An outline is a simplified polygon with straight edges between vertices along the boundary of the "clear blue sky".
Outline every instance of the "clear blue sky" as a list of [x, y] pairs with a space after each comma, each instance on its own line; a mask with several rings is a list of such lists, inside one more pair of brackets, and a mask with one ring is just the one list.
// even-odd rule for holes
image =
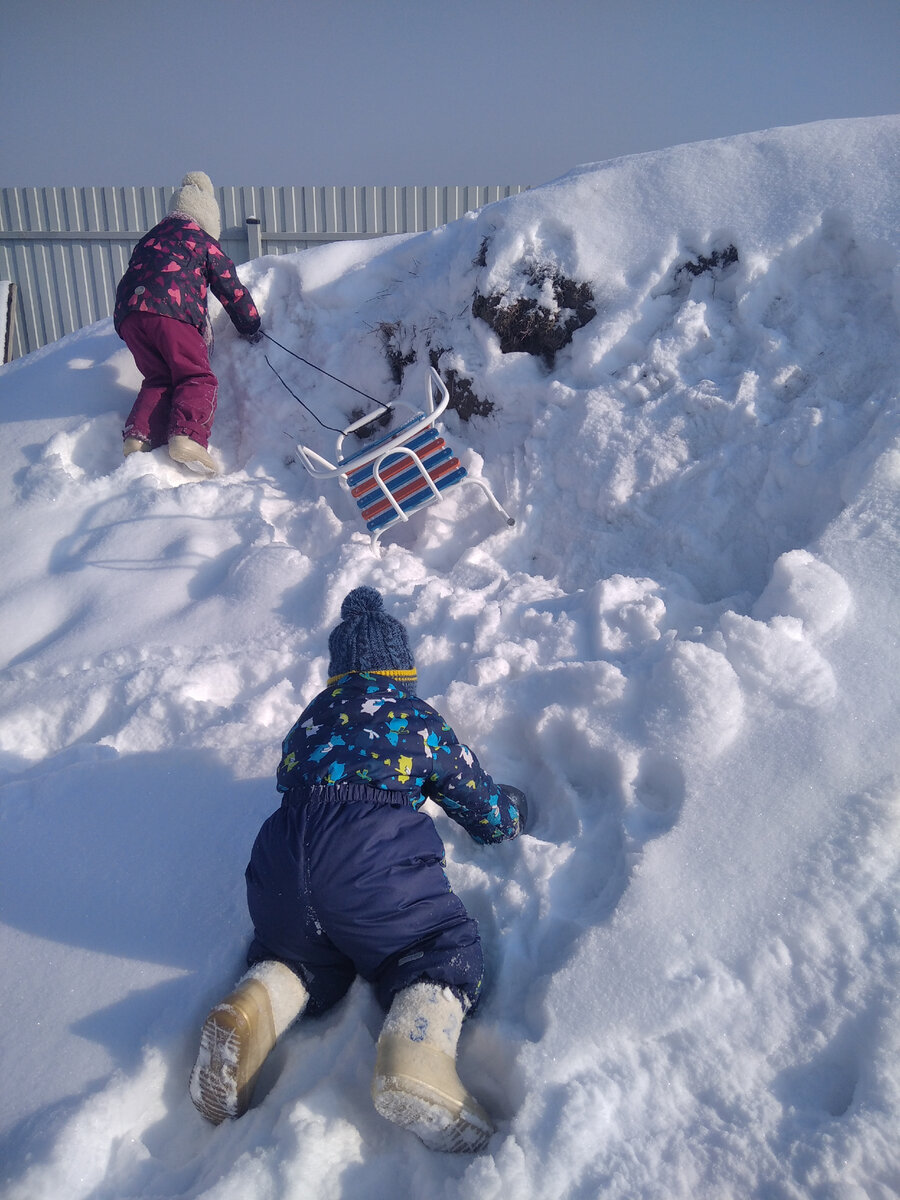
[[828, 118], [900, 112], [900, 0], [241, 0], [3, 0], [0, 4], [0, 101], [3, 117], [0, 186], [175, 184], [187, 169], [205, 169], [216, 183], [238, 185], [539, 184], [581, 164], [692, 141]]

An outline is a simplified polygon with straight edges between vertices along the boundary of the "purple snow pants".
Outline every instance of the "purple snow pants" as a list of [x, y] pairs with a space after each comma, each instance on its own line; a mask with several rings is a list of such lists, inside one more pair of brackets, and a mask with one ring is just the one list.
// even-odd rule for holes
[[208, 351], [203, 336], [197, 328], [183, 321], [155, 314], [138, 312], [130, 314], [122, 321], [119, 333], [131, 352], [144, 381], [123, 430], [123, 436], [149, 440], [153, 448], [165, 444], [172, 436], [185, 435], [207, 448], [217, 402], [217, 380], [210, 367]]

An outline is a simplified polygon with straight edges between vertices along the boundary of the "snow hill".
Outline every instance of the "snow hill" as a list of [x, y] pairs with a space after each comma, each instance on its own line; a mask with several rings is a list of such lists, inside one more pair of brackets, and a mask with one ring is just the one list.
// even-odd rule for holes
[[[268, 369], [266, 356], [325, 423], [338, 426], [369, 402], [271, 345], [240, 342], [219, 313], [215, 362], [222, 389], [212, 445], [224, 473], [205, 482], [159, 453], [121, 458], [120, 429], [140, 379], [107, 319], [0, 370], [0, 639], [0, 953], [2, 957], [0, 1176], [6, 1200], [382, 1198], [628, 1200], [886, 1200], [900, 1193], [900, 1033], [898, 987], [900, 396], [900, 117], [779, 129], [588, 166], [435, 231], [260, 259], [241, 268], [275, 339], [376, 398], [420, 400], [430, 360], [455, 384], [446, 434], [472, 473], [485, 477], [518, 519], [508, 530], [476, 488], [462, 488], [385, 539], [380, 559], [340, 486], [313, 480], [295, 459], [298, 438], [329, 455], [334, 443]], [[495, 775], [528, 790], [536, 817], [530, 834], [504, 847], [480, 848], [441, 815], [450, 879], [481, 926], [488, 964], [483, 1005], [462, 1035], [461, 1074], [499, 1122], [484, 1156], [439, 1157], [373, 1113], [368, 1091], [381, 1015], [362, 982], [327, 1017], [301, 1025], [276, 1050], [252, 1111], [237, 1124], [213, 1129], [195, 1114], [185, 1089], [202, 1017], [240, 973], [249, 934], [242, 874], [257, 826], [277, 804], [273, 778], [282, 736], [325, 680], [328, 636], [347, 590], [371, 583], [410, 630], [424, 694]], [[504, 354], [500, 331], [517, 323], [567, 338]]]

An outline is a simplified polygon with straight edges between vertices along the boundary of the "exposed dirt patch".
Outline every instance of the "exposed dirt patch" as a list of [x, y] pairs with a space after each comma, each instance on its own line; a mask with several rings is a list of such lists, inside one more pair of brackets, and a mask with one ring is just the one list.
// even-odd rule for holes
[[557, 352], [571, 341], [574, 333], [588, 323], [596, 314], [593, 292], [587, 283], [580, 283], [567, 277], [551, 264], [532, 263], [526, 268], [517, 294], [513, 296], [508, 292], [485, 295], [476, 292], [472, 306], [472, 315], [485, 321], [498, 336], [502, 353], [524, 352], [541, 358], [549, 368], [553, 366]]
[[468, 421], [474, 417], [483, 417], [488, 415], [495, 409], [492, 402], [477, 395], [472, 388], [472, 380], [459, 374], [454, 368], [439, 368], [439, 361], [445, 350], [431, 347], [429, 354], [431, 365], [438, 370], [448, 389], [450, 397], [447, 407], [456, 411], [462, 421]]
[[674, 276], [676, 281], [685, 272], [695, 277], [708, 273], [722, 275], [731, 266], [738, 263], [739, 257], [737, 249], [732, 243], [721, 249], [713, 249], [709, 255], [698, 254], [695, 259], [684, 262], [676, 270]]
[[414, 348], [403, 349], [404, 330], [399, 322], [382, 322], [378, 327], [378, 333], [381, 340], [385, 355], [389, 364], [392, 378], [395, 384], [400, 385], [406, 368], [416, 361], [416, 353]]

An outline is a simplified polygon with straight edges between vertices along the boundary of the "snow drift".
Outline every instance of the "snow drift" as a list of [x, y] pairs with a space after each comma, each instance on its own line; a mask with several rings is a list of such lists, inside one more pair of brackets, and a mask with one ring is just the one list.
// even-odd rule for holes
[[[331, 452], [332, 440], [280, 385], [266, 356], [325, 423], [340, 426], [365, 401], [268, 344], [248, 346], [217, 320], [220, 407], [212, 442], [224, 474], [203, 482], [159, 453], [121, 458], [120, 429], [139, 377], [107, 320], [0, 370], [3, 688], [0, 697], [0, 861], [4, 1079], [0, 1126], [5, 1194], [11, 1198], [240, 1197], [650, 1198], [748, 1196], [888, 1199], [900, 1190], [897, 894], [900, 294], [900, 118], [888, 117], [771, 131], [593, 165], [423, 235], [338, 244], [242, 267], [272, 337], [377, 398], [419, 400], [431, 361], [479, 404], [448, 413], [447, 435], [471, 472], [483, 474], [518, 519], [508, 530], [475, 489], [460, 489], [386, 538], [377, 558], [345, 492], [311, 480], [295, 460], [297, 439]], [[463, 1032], [460, 1073], [499, 1122], [486, 1155], [438, 1157], [373, 1113], [368, 1091], [381, 1015], [362, 982], [325, 1018], [302, 1025], [278, 1047], [251, 1112], [234, 1126], [206, 1127], [185, 1089], [202, 1016], [239, 973], [249, 932], [241, 876], [256, 828], [277, 802], [272, 779], [282, 735], [325, 679], [327, 639], [346, 591], [363, 582], [377, 587], [411, 632], [422, 689], [495, 775], [529, 791], [534, 829], [512, 845], [481, 849], [440, 816], [452, 882], [481, 926], [488, 965], [483, 1006]], [[551, 353], [507, 352], [483, 313], [534, 314], [557, 329], [574, 313], [556, 279], [581, 289], [582, 315]]]

